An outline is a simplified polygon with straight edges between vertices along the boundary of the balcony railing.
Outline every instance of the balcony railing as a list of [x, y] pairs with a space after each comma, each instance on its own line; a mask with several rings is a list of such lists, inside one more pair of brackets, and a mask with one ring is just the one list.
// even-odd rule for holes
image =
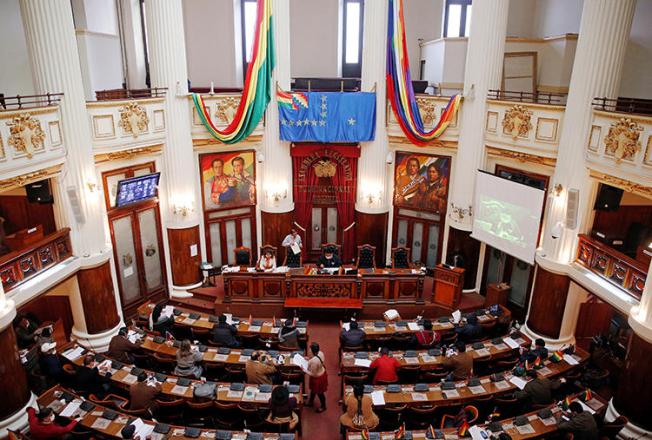
[[292, 85], [291, 87], [293, 91], [304, 91], [308, 92], [312, 91], [333, 92], [357, 92], [361, 91], [361, 79], [357, 78], [311, 78], [299, 77], [292, 79]]
[[596, 97], [593, 101], [593, 105], [596, 110], [600, 110], [612, 112], [632, 113], [648, 115], [652, 114], [652, 100], [646, 99], [624, 98], [620, 97], [616, 99], [612, 99], [604, 97]]
[[542, 92], [524, 92], [500, 90], [492, 89], [488, 91], [488, 99], [492, 99], [499, 100], [529, 103], [545, 104], [552, 105], [563, 105], [567, 95]]
[[0, 108], [6, 110], [16, 110], [32, 108], [53, 106], [58, 104], [64, 93], [46, 93], [48, 94], [34, 95], [27, 95], [23, 96], [19, 95], [8, 97], [6, 97], [0, 93]]
[[579, 237], [579, 243], [576, 261], [592, 272], [626, 292], [638, 300], [640, 300], [645, 284], [647, 274], [646, 269], [643, 264], [596, 240], [582, 233]]
[[168, 88], [148, 88], [144, 89], [116, 89], [96, 91], [96, 99], [99, 101], [115, 100], [134, 99], [152, 98], [165, 96]]

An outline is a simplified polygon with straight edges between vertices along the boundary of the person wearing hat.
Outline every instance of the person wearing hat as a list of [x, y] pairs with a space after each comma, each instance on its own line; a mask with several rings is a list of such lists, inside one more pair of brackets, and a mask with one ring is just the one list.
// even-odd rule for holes
[[109, 345], [107, 356], [123, 363], [134, 363], [134, 359], [132, 353], [139, 351], [139, 345], [131, 342], [128, 338], [128, 327], [123, 327], [119, 329], [119, 333], [112, 338]]
[[43, 375], [57, 383], [61, 382], [64, 373], [61, 362], [56, 352], [56, 342], [45, 342], [40, 346], [41, 354], [39, 361], [40, 369]]
[[558, 431], [571, 433], [573, 440], [597, 440], [599, 437], [599, 430], [595, 419], [592, 414], [584, 410], [581, 404], [577, 400], [570, 403], [569, 408], [570, 414], [567, 420], [561, 419], [558, 423]]
[[318, 263], [319, 268], [337, 268], [341, 266], [342, 262], [340, 258], [335, 253], [333, 247], [327, 247], [324, 252], [319, 258]]
[[77, 424], [80, 419], [78, 416], [72, 420], [66, 425], [60, 425], [55, 422], [55, 414], [51, 409], [46, 407], [41, 409], [37, 415], [35, 408], [30, 407], [27, 409], [29, 428], [29, 438], [36, 440], [46, 440], [66, 438], [66, 435], [70, 433]]
[[218, 317], [218, 323], [211, 328], [211, 333], [213, 342], [226, 347], [235, 348], [239, 347], [240, 343], [237, 338], [238, 329], [232, 324], [228, 324], [227, 321], [226, 316], [223, 314]]

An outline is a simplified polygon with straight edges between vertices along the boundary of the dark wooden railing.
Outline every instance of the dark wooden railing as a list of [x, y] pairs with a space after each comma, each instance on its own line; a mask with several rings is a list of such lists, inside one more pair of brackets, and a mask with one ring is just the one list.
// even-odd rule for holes
[[[244, 89], [236, 87], [213, 87], [213, 94], [241, 93]], [[188, 92], [203, 94], [211, 94], [211, 87], [205, 87], [201, 86], [199, 87], [191, 87]]]
[[145, 89], [116, 89], [96, 91], [96, 99], [99, 101], [129, 99], [137, 99], [159, 97], [165, 96], [168, 88], [149, 88]]
[[647, 115], [652, 114], [652, 100], [646, 99], [625, 98], [621, 97], [614, 99], [603, 97], [595, 97], [593, 103], [594, 109], [612, 112], [617, 112], [641, 114]]
[[357, 78], [314, 78], [298, 77], [292, 79], [292, 85], [291, 87], [293, 91], [301, 91], [344, 92], [359, 92], [361, 89], [361, 79]]
[[488, 99], [511, 101], [529, 103], [556, 105], [565, 105], [564, 102], [567, 95], [542, 92], [527, 92], [509, 91], [492, 89], [488, 91]]
[[53, 106], [58, 104], [64, 93], [46, 93], [48, 94], [34, 95], [25, 95], [23, 96], [19, 95], [8, 97], [0, 94], [0, 108], [6, 110], [24, 109], [42, 107]]
[[22, 249], [11, 252], [0, 257], [0, 277], [5, 291], [10, 291], [31, 278], [72, 256], [72, 248], [69, 235], [70, 229], [65, 228], [48, 235], [28, 246]]
[[635, 298], [639, 300], [642, 295], [646, 279], [647, 273], [646, 267], [641, 263], [614, 249], [582, 233], [579, 237], [579, 242], [576, 261], [592, 272], [609, 282], [615, 285]]

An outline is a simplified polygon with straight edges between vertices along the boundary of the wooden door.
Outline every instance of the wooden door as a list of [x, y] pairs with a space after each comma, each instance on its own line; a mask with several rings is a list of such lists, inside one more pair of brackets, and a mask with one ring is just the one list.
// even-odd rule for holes
[[235, 264], [235, 259], [234, 248], [242, 246], [252, 249], [252, 264], [256, 260], [257, 254], [256, 240], [255, 207], [244, 207], [218, 211], [214, 211], [205, 213], [206, 223], [206, 229], [207, 251], [209, 261], [216, 267], [229, 264]]
[[609, 304], [601, 302], [594, 297], [587, 302], [581, 304], [575, 332], [576, 341], [578, 346], [586, 350], [588, 350], [592, 338], [600, 334], [605, 335], [609, 333], [611, 321], [614, 313], [613, 309]]
[[411, 262], [433, 268], [440, 259], [441, 253], [441, 249], [442, 233], [441, 235], [442, 216], [439, 214], [403, 209], [398, 209], [394, 219], [393, 236], [393, 247], [405, 246], [411, 249]]

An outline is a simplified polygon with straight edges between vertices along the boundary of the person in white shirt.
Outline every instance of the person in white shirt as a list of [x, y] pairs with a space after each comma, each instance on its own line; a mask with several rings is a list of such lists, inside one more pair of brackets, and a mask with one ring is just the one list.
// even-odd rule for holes
[[276, 259], [273, 254], [270, 250], [266, 250], [260, 258], [258, 262], [258, 268], [262, 270], [268, 271], [276, 269]]
[[287, 235], [284, 239], [282, 243], [282, 246], [287, 247], [291, 247], [296, 244], [299, 249], [299, 253], [302, 248], [302, 242], [301, 238], [298, 234], [298, 233], [297, 229], [293, 228], [292, 227], [290, 234]]

